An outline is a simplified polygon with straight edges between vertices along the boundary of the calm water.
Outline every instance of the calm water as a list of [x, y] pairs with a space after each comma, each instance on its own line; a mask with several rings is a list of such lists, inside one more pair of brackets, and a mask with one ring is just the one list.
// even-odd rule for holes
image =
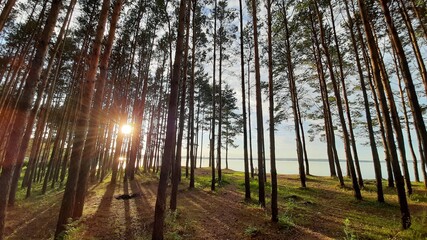
[[[278, 174], [298, 174], [298, 164], [297, 159], [293, 158], [282, 158], [276, 160], [276, 166]], [[330, 176], [329, 164], [327, 159], [309, 159], [310, 175], [323, 176]], [[375, 175], [373, 163], [372, 161], [364, 160], [359, 160], [363, 179], [375, 179]], [[243, 158], [229, 158], [228, 163], [229, 169], [240, 171], [244, 171], [244, 163]], [[381, 161], [382, 178], [383, 176], [384, 180], [387, 176], [386, 165], [384, 161]], [[414, 180], [414, 172], [413, 165], [412, 161], [408, 161], [409, 166], [409, 172], [412, 180]], [[340, 160], [340, 165], [344, 175], [346, 174], [346, 160]], [[203, 157], [202, 162], [202, 167], [208, 167], [208, 159]], [[270, 172], [270, 161], [266, 159], [266, 164], [267, 172]], [[222, 159], [222, 168], [225, 168], [225, 159]], [[257, 160], [254, 160], [254, 168], [258, 167], [257, 166]], [[200, 164], [200, 159], [197, 159], [197, 168]], [[183, 162], [185, 165], [185, 157], [183, 157]], [[419, 169], [421, 165], [419, 162]], [[421, 173], [420, 176], [422, 178]]]

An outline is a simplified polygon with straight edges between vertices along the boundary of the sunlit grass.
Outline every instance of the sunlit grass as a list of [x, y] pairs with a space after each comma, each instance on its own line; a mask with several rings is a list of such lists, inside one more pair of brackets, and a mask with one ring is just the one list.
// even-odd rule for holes
[[[337, 178], [307, 176], [307, 188], [301, 188], [298, 175], [289, 175], [284, 178], [279, 176], [278, 197], [280, 214], [279, 219], [279, 225], [287, 229], [295, 225], [300, 225], [307, 228], [316, 223], [316, 215], [322, 215], [326, 221], [340, 225], [342, 235], [345, 227], [344, 220], [347, 219], [351, 222], [347, 229], [351, 228], [351, 233], [359, 239], [380, 239], [397, 237], [404, 239], [425, 239], [427, 235], [427, 228], [425, 228], [427, 221], [427, 194], [420, 183], [413, 183], [414, 194], [408, 198], [409, 204], [421, 204], [426, 212], [412, 212], [412, 228], [403, 231], [400, 226], [400, 212], [395, 189], [386, 187], [387, 181], [383, 181], [384, 195], [387, 203], [377, 203], [377, 197], [375, 181], [367, 181], [362, 191], [363, 200], [359, 201], [354, 198], [351, 179], [345, 178], [345, 187], [341, 187]], [[245, 190], [244, 173], [240, 172], [228, 172], [224, 174], [232, 186], [234, 183], [243, 196]], [[258, 198], [258, 180], [256, 177], [250, 180], [250, 185], [252, 201], [252, 205], [256, 205]], [[269, 199], [271, 191], [269, 175], [265, 186], [267, 206], [265, 210], [269, 211]]]
[[[294, 231], [312, 231], [328, 237], [343, 239], [390, 239], [427, 239], [427, 193], [422, 183], [413, 183], [414, 193], [407, 198], [411, 208], [412, 224], [411, 228], [407, 230], [402, 230], [400, 224], [400, 214], [398, 201], [395, 189], [386, 187], [387, 181], [383, 182], [386, 203], [377, 202], [376, 186], [374, 181], [366, 181], [362, 191], [363, 201], [355, 200], [351, 186], [351, 179], [345, 178], [345, 187], [341, 187], [337, 178], [307, 176], [307, 188], [301, 188], [299, 177], [295, 175], [280, 175], [278, 181], [278, 195], [279, 221], [276, 226], [283, 233], [290, 233]], [[227, 194], [231, 194], [235, 197], [240, 195], [241, 199], [238, 203], [242, 211], [251, 211], [260, 213], [258, 222], [270, 222], [270, 207], [271, 187], [269, 175], [265, 184], [266, 198], [266, 209], [262, 208], [258, 202], [258, 178], [250, 179], [251, 200], [245, 202], [244, 195], [245, 188], [244, 179], [244, 173], [224, 170], [221, 184], [216, 183], [216, 190], [212, 192], [210, 169], [196, 169], [195, 185], [196, 191], [188, 190], [189, 182], [183, 171], [179, 194], [189, 194], [209, 203], [209, 197], [226, 200]], [[169, 212], [166, 217], [165, 239], [190, 239], [196, 231], [203, 231], [201, 223], [195, 222], [194, 209], [188, 209], [179, 204], [177, 212]], [[25, 199], [25, 189], [19, 189], [17, 195], [17, 207], [24, 209], [31, 209], [31, 212], [36, 213], [56, 203], [60, 203], [63, 186], [50, 189], [50, 184], [46, 195], [41, 195], [42, 183], [35, 183], [33, 187], [33, 194], [29, 199]], [[95, 200], [85, 205], [84, 216], [95, 216], [99, 202], [104, 195], [110, 180], [108, 176], [103, 182], [90, 186], [88, 196]], [[248, 237], [266, 234], [270, 225], [257, 225], [246, 221], [241, 234]], [[70, 225], [67, 231], [66, 239], [80, 239], [83, 233], [89, 231], [83, 220]], [[160, 175], [153, 173], [143, 173], [137, 176], [138, 182], [143, 189], [145, 184], [157, 184]], [[142, 229], [143, 234], [136, 239], [150, 239], [152, 226]], [[124, 227], [118, 222], [107, 227], [114, 229], [119, 236]], [[123, 188], [124, 181], [120, 180], [116, 188]], [[185, 212], [185, 217], [180, 215]]]

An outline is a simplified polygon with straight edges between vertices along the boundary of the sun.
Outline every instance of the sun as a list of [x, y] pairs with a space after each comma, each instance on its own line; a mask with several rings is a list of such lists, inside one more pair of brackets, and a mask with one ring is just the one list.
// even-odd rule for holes
[[133, 129], [134, 128], [130, 125], [126, 124], [121, 127], [121, 132], [126, 135], [131, 133]]

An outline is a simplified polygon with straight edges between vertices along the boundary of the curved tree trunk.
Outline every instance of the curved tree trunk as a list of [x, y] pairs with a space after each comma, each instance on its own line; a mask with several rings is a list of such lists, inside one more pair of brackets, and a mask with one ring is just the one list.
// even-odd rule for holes
[[[427, 155], [427, 133], [420, 105], [418, 99], [415, 87], [412, 79], [411, 72], [403, 47], [402, 43], [399, 37], [396, 29], [392, 20], [386, 1], [380, 0], [384, 15], [387, 25], [389, 34], [393, 48], [397, 56], [398, 62], [400, 66], [402, 73], [402, 77], [404, 81], [408, 98], [408, 102], [411, 108], [416, 129], [416, 130], [421, 138], [419, 140], [422, 144], [424, 151], [424, 155]], [[412, 194], [412, 190], [410, 182], [409, 173], [405, 167], [405, 172], [408, 189], [408, 194]], [[399, 139], [403, 139], [403, 136], [399, 136], [398, 140], [399, 142], [404, 141]], [[400, 134], [403, 135], [400, 128], [395, 130], [400, 132]], [[398, 148], [401, 148], [400, 144]]]
[[374, 133], [370, 108], [363, 72], [359, 55], [359, 52], [356, 39], [353, 28], [354, 26], [354, 22], [349, 10], [348, 1], [346, 0], [344, 1], [347, 15], [347, 19], [349, 23], [349, 28], [354, 55], [356, 60], [356, 64], [358, 72], [360, 84], [362, 92], [364, 103], [365, 112], [367, 125], [368, 125], [368, 131], [371, 150], [374, 165], [376, 181], [377, 193], [377, 202], [384, 202], [384, 196], [382, 184], [382, 175], [380, 162]]
[[331, 80], [334, 90], [335, 97], [338, 109], [338, 112], [343, 134], [344, 140], [344, 145], [347, 162], [350, 171], [354, 193], [356, 199], [361, 200], [362, 198], [359, 184], [357, 180], [356, 172], [350, 147], [350, 139], [349, 139], [347, 127], [343, 111], [341, 98], [336, 80], [332, 60], [329, 52], [329, 48], [326, 42], [322, 18], [316, 0], [314, 3], [319, 23], [321, 44], [322, 44], [323, 52], [326, 58]]
[[404, 182], [400, 169], [394, 139], [392, 125], [390, 119], [389, 110], [387, 106], [384, 92], [383, 81], [388, 81], [382, 73], [379, 65], [380, 59], [375, 41], [370, 24], [369, 19], [364, 1], [358, 0], [359, 10], [360, 16], [362, 20], [370, 52], [374, 79], [377, 88], [376, 89], [379, 97], [381, 109], [384, 115], [383, 119], [385, 127], [388, 147], [390, 150], [390, 160], [392, 164], [397, 190], [400, 207], [402, 228], [406, 229], [409, 228], [411, 224], [411, 219], [405, 191]]
[[353, 128], [353, 123], [347, 94], [347, 90], [345, 80], [342, 57], [335, 25], [335, 20], [331, 1], [329, 1], [329, 5], [331, 17], [331, 20], [334, 38], [338, 60], [339, 70], [340, 75], [339, 77], [342, 89], [342, 93], [344, 102], [345, 110], [348, 123], [349, 131], [348, 130], [349, 136], [349, 144], [353, 150], [354, 164], [356, 168], [356, 172], [358, 179], [358, 183], [360, 187], [364, 187], [363, 179], [360, 167], [359, 160]]

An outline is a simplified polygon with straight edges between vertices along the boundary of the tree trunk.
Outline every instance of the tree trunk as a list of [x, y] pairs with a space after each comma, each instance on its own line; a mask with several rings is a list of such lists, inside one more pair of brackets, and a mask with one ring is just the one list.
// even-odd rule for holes
[[[413, 82], [408, 62], [404, 51], [403, 46], [393, 22], [386, 1], [380, 0], [381, 5], [387, 25], [390, 38], [393, 48], [397, 56], [398, 60], [402, 73], [402, 77], [404, 81], [408, 98], [408, 102], [411, 108], [416, 129], [416, 130], [421, 138], [419, 140], [422, 144], [424, 151], [424, 155], [427, 155], [427, 135], [426, 128], [423, 117], [421, 107], [419, 103], [416, 91]], [[408, 194], [412, 193], [411, 183], [410, 182], [409, 173], [407, 170], [407, 166], [406, 164], [405, 173], [408, 189]], [[401, 128], [395, 130], [401, 133], [398, 137], [398, 141], [403, 143], [398, 147], [400, 148], [404, 146], [402, 132]], [[396, 122], [400, 119], [395, 119]]]
[[353, 125], [350, 108], [349, 103], [344, 75], [343, 62], [342, 57], [335, 25], [335, 20], [331, 1], [329, 1], [329, 7], [331, 15], [332, 22], [332, 27], [338, 60], [339, 70], [340, 76], [339, 76], [342, 89], [342, 94], [343, 94], [345, 110], [349, 128], [348, 134], [349, 142], [353, 151], [354, 160], [354, 164], [356, 168], [356, 172], [358, 179], [358, 183], [360, 187], [364, 187], [363, 179], [360, 167], [359, 161], [356, 144], [356, 140], [354, 136]]
[[335, 139], [329, 100], [324, 71], [322, 62], [321, 61], [320, 44], [317, 37], [317, 32], [315, 29], [313, 16], [310, 14], [312, 32], [313, 44], [313, 55], [315, 59], [316, 68], [318, 73], [319, 84], [322, 100], [324, 117], [325, 127], [325, 133], [327, 140], [328, 148], [328, 152], [329, 162], [331, 170], [331, 175], [334, 176], [335, 170], [335, 166], [337, 171], [339, 181], [341, 186], [344, 187], [344, 181], [339, 161], [335, 143]]
[[425, 11], [425, 4], [423, 1], [411, 0], [412, 6], [414, 10], [415, 14], [419, 21], [419, 25], [420, 25], [423, 31], [425, 39], [427, 39], [427, 28], [425, 20], [425, 14], [423, 14], [423, 12], [419, 10], [419, 7], [422, 7]]
[[76, 189], [84, 186], [78, 186], [78, 182], [81, 162], [83, 162], [83, 168], [86, 168], [86, 162], [89, 162], [90, 167], [90, 159], [86, 159], [86, 155], [82, 161], [82, 155], [90, 118], [90, 109], [94, 93], [96, 75], [98, 66], [98, 62], [101, 49], [101, 45], [108, 15], [108, 10], [110, 6], [110, 0], [104, 0], [96, 31], [96, 34], [94, 42], [92, 46], [92, 51], [89, 62], [89, 68], [86, 74], [85, 81], [86, 81], [82, 86], [83, 94], [79, 104], [81, 107], [78, 115], [77, 124], [78, 129], [76, 130], [74, 140], [67, 180], [58, 220], [55, 237], [59, 236], [60, 233], [65, 230], [65, 226], [67, 223], [68, 218], [72, 217], [75, 204]]
[[326, 58], [331, 80], [334, 90], [334, 92], [338, 109], [338, 112], [343, 134], [344, 140], [344, 145], [347, 161], [351, 176], [354, 193], [356, 199], [361, 200], [362, 198], [358, 182], [350, 147], [350, 141], [346, 124], [345, 118], [343, 112], [341, 98], [338, 87], [335, 77], [332, 60], [329, 52], [329, 48], [326, 42], [323, 24], [323, 20], [320, 13], [317, 2], [315, 0], [315, 9], [318, 17], [320, 32], [320, 36], [323, 52]]
[[248, 82], [248, 127], [249, 147], [249, 160], [250, 166], [251, 178], [254, 179], [254, 174], [255, 176], [254, 169], [253, 159], [252, 142], [252, 130], [251, 125], [252, 127], [251, 120], [251, 96], [250, 91], [251, 93], [250, 68], [250, 60], [249, 58], [247, 66]]
[[[398, 74], [398, 83], [400, 96], [402, 104], [402, 106], [404, 117], [405, 127], [407, 135], [407, 140], [413, 161], [414, 173], [415, 180], [416, 182], [420, 182], [418, 167], [418, 162], [417, 158], [412, 141], [411, 129], [410, 127], [408, 115], [406, 105], [404, 94], [401, 81], [401, 78]], [[397, 63], [395, 62], [396, 68], [398, 68]], [[396, 61], [395, 56], [394, 57], [394, 62], [395, 60]]]
[[417, 61], [418, 67], [424, 87], [425, 92], [427, 95], [427, 73], [423, 58], [418, 44], [416, 35], [412, 25], [411, 19], [410, 18], [404, 1], [400, 0], [399, 2], [400, 6], [399, 8], [400, 14], [401, 14], [406, 26], [412, 47], [414, 53]]
[[258, 23], [257, 14], [257, 5], [255, 0], [251, 0], [252, 6], [253, 30], [254, 43], [254, 47], [255, 75], [256, 97], [256, 106], [257, 126], [257, 130], [258, 166], [258, 172], [259, 194], [259, 203], [264, 209], [265, 205], [265, 194], [264, 157], [264, 138], [263, 115], [262, 110], [261, 83], [260, 66], [260, 62], [258, 36], [258, 28], [257, 21]]
[[[107, 74], [108, 64], [115, 36], [116, 27], [122, 6], [122, 0], [116, 0], [113, 11], [107, 40], [104, 51], [100, 60], [100, 73], [96, 83], [96, 91], [94, 97], [94, 101], [92, 109], [90, 111], [90, 118], [88, 127], [88, 131], [83, 152], [83, 158], [81, 161], [80, 171], [75, 196], [75, 203], [73, 213], [73, 220], [82, 217], [85, 198], [88, 186], [88, 181], [91, 164], [97, 156], [96, 151], [96, 142], [98, 135], [102, 109], [102, 103], [104, 96], [104, 91]], [[104, 30], [99, 30], [100, 27], [105, 29], [108, 13], [107, 13], [110, 3], [109, 1], [103, 1], [103, 10], [101, 10], [101, 15], [105, 14], [105, 17], [99, 21], [98, 30], [98, 34], [104, 34]], [[100, 53], [100, 46], [94, 46], [94, 51], [96, 48], [97, 59], [91, 59], [97, 63], [92, 62], [91, 64], [95, 64], [95, 72], [88, 76], [88, 81], [95, 81], [96, 77], [96, 70]], [[95, 40], [95, 42], [99, 41], [99, 45], [102, 42], [101, 37], [99, 40]]]
[[171, 83], [168, 112], [167, 123], [167, 127], [163, 158], [161, 167], [160, 178], [157, 193], [152, 239], [155, 240], [163, 240], [163, 232], [166, 202], [166, 195], [167, 183], [171, 166], [171, 162], [174, 156], [176, 128], [177, 107], [179, 87], [179, 80], [181, 76], [181, 69], [182, 53], [184, 45], [184, 38], [183, 34], [185, 25], [186, 1], [182, 0], [180, 2], [179, 14], [178, 33], [176, 46], [175, 57], [172, 76], [171, 77]]
[[[15, 195], [24, 160], [26, 151], [28, 147], [34, 124], [36, 116], [39, 110], [41, 103], [43, 90], [45, 90], [47, 83], [53, 64], [56, 55], [58, 51], [64, 37], [66, 31], [64, 30], [68, 29], [71, 14], [73, 11], [76, 1], [71, 1], [69, 5], [67, 10], [67, 14], [63, 23], [57, 40], [53, 49], [49, 63], [46, 72], [42, 78], [42, 82], [37, 92], [37, 99], [34, 105], [31, 113], [29, 117], [24, 136], [20, 147], [16, 165], [13, 176], [10, 194], [9, 199], [9, 205], [13, 206], [15, 201]], [[52, 95], [56, 84], [52, 83], [51, 90]], [[56, 82], [57, 77], [54, 81]]]
[[[222, 87], [222, 76], [223, 54], [223, 30], [224, 32], [223, 21], [224, 21], [223, 16], [222, 16], [220, 20], [219, 33], [220, 36], [218, 40], [219, 44], [219, 60], [218, 83], [218, 90], [217, 88], [218, 94], [218, 123], [217, 146], [217, 160], [218, 180], [218, 184], [221, 184], [222, 180], [222, 168], [221, 164], [222, 156], [221, 158], [222, 144], [222, 123], [223, 113], [222, 115], [223, 110]], [[223, 13], [219, 13], [219, 14], [224, 15]], [[221, 10], [224, 11], [223, 7]], [[216, 94], [216, 92], [213, 93]]]
[[[394, 94], [390, 83], [388, 73], [387, 73], [383, 57], [379, 49], [378, 44], [376, 44], [378, 55], [380, 62], [378, 62], [380, 71], [382, 78], [381, 78], [385, 92], [386, 96], [386, 100], [388, 101], [389, 107], [388, 105], [391, 118], [392, 124], [393, 125], [401, 160], [401, 166], [403, 169], [403, 177], [404, 177], [408, 195], [412, 194], [412, 189], [410, 177], [408, 167], [406, 155], [406, 149], [399, 116], [394, 98]], [[374, 34], [374, 39], [378, 42], [377, 36]], [[372, 33], [375, 34], [375, 32]]]
[[300, 140], [301, 138], [302, 147], [304, 155], [304, 159], [306, 166], [305, 164], [306, 175], [310, 175], [310, 171], [308, 157], [306, 146], [305, 136], [303, 124], [300, 110], [299, 103], [298, 95], [296, 95], [296, 99], [295, 99], [297, 111], [299, 125], [300, 127], [301, 135]]
[[[299, 117], [297, 106], [298, 97], [297, 94], [297, 89], [295, 84], [294, 71], [290, 42], [290, 35], [287, 16], [287, 7], [284, 6], [283, 13], [285, 33], [286, 33], [285, 45], [286, 51], [286, 57], [288, 76], [289, 90], [291, 97], [291, 101], [294, 118], [294, 123], [296, 139], [296, 144], [297, 156], [299, 167], [299, 173], [302, 187], [306, 187], [306, 174], [304, 166], [303, 151], [301, 140], [300, 132]], [[269, 128], [274, 127], [273, 125]]]
[[5, 5], [0, 15], [0, 32], [2, 31], [6, 22], [7, 18], [8, 18], [10, 13], [12, 9], [15, 4], [16, 0], [8, 0]]
[[245, 181], [245, 200], [250, 200], [251, 198], [250, 187], [249, 170], [248, 147], [248, 140], [247, 142], [248, 135], [247, 124], [246, 101], [245, 79], [244, 58], [244, 52], [243, 29], [243, 15], [242, 0], [239, 0], [240, 32], [240, 49], [241, 71], [241, 78], [242, 96], [242, 100], [243, 122], [243, 141], [244, 165], [245, 177], [244, 175]]
[[372, 64], [371, 66], [370, 62], [367, 51], [368, 51], [364, 42], [361, 30], [358, 24], [356, 24], [356, 28], [358, 37], [361, 45], [361, 49], [364, 62], [366, 67], [367, 75], [373, 99], [379, 125], [384, 151], [386, 165], [388, 177], [388, 187], [394, 188], [394, 184], [393, 171], [391, 165], [390, 150], [388, 149], [387, 140], [385, 133], [385, 129], [381, 114], [381, 110], [379, 106], [378, 97], [374, 85], [372, 77], [373, 73]]
[[195, 152], [195, 126], [194, 119], [195, 121], [194, 112], [194, 108], [195, 78], [195, 71], [196, 41], [197, 37], [195, 20], [197, 7], [197, 0], [193, 0], [193, 11], [192, 20], [193, 18], [192, 27], [192, 37], [193, 35], [192, 44], [192, 56], [191, 71], [190, 94], [190, 103], [189, 101], [190, 109], [190, 137], [190, 181], [189, 188], [194, 188], [195, 182], [194, 170], [196, 166], [196, 158], [195, 153], [197, 153], [197, 148]]
[[377, 202], [384, 202], [384, 197], [382, 183], [382, 175], [378, 152], [373, 127], [368, 97], [360, 59], [359, 54], [356, 38], [353, 30], [354, 24], [353, 18], [350, 14], [350, 12], [347, 0], [344, 1], [347, 15], [347, 20], [349, 24], [349, 28], [351, 39], [353, 49], [360, 82], [360, 84], [363, 96], [365, 112], [368, 127], [368, 131], [369, 137], [372, 156], [374, 165], [376, 181], [377, 193]]
[[15, 120], [11, 128], [11, 134], [6, 146], [6, 151], [4, 156], [4, 160], [0, 161], [2, 165], [2, 171], [0, 177], [0, 204], [0, 239], [3, 239], [6, 214], [7, 204], [12, 176], [19, 150], [19, 146], [22, 140], [24, 128], [27, 124], [28, 116], [35, 91], [37, 85], [40, 77], [43, 64], [48, 49], [48, 45], [56, 23], [62, 3], [62, 0], [52, 0], [51, 8], [48, 17], [40, 39], [37, 44], [36, 53], [32, 61], [30, 72], [26, 78], [22, 96], [18, 101], [17, 107], [19, 110], [17, 113]]
[[182, 68], [183, 68], [181, 79], [181, 89], [180, 104], [179, 121], [178, 134], [176, 148], [176, 153], [174, 166], [172, 169], [172, 187], [170, 201], [170, 209], [175, 212], [177, 205], [177, 201], [178, 187], [180, 179], [181, 171], [181, 158], [182, 142], [184, 130], [185, 114], [186, 110], [185, 107], [187, 88], [187, 75], [188, 65], [187, 67], [188, 60], [190, 24], [191, 2], [192, 1], [188, 1], [187, 9], [185, 27], [186, 25], [185, 36], [185, 45]]
[[371, 61], [376, 87], [380, 102], [380, 106], [382, 110], [384, 116], [383, 118], [386, 132], [387, 142], [388, 147], [390, 150], [390, 160], [392, 164], [397, 190], [400, 207], [401, 214], [402, 226], [405, 229], [409, 228], [411, 224], [411, 220], [407, 201], [406, 196], [403, 177], [402, 177], [398, 160], [394, 139], [392, 125], [389, 116], [389, 109], [385, 103], [386, 101], [383, 86], [383, 82], [380, 80], [387, 81], [384, 75], [382, 75], [380, 68], [378, 65], [381, 60], [380, 59], [375, 42], [367, 13], [366, 7], [364, 1], [358, 0], [359, 10], [360, 16], [362, 20], [370, 52], [371, 57]]
[[[269, 79], [268, 83], [269, 95], [269, 127], [270, 149], [271, 178], [271, 210], [272, 214], [271, 219], [274, 222], [278, 222], [278, 218], [277, 187], [277, 172], [276, 168], [275, 145], [275, 133], [274, 135], [275, 127], [274, 109], [273, 74], [273, 65], [272, 32], [272, 14], [271, 9], [272, 5], [272, 1], [268, 0], [266, 3], [267, 17], [267, 24], [268, 58], [268, 75]], [[299, 173], [301, 178], [305, 177], [305, 171]]]
[[[216, 53], [217, 31], [217, 14], [215, 13], [214, 20], [214, 28], [213, 45], [214, 43], [213, 50], [213, 70], [212, 91], [212, 115], [211, 128], [210, 149], [210, 161], [212, 178], [211, 181], [211, 190], [214, 191], [215, 189], [215, 183], [216, 179], [215, 174], [215, 166], [214, 162], [215, 156], [215, 130], [216, 108]], [[214, 6], [215, 12], [217, 11], [217, 0], [214, 1]]]

